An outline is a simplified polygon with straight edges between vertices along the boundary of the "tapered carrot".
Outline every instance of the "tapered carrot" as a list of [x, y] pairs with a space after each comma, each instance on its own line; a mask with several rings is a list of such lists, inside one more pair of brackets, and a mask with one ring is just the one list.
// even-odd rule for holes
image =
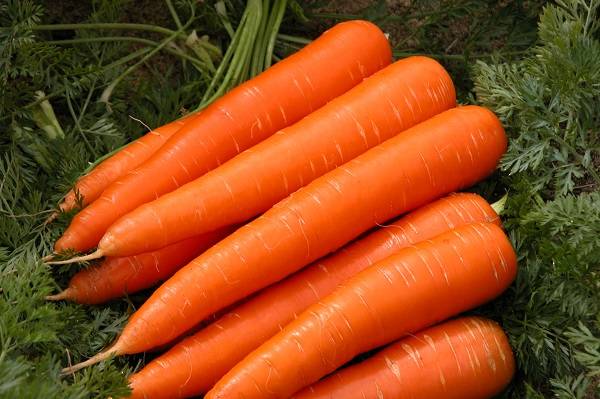
[[108, 187], [100, 198], [77, 215], [63, 235], [55, 245], [55, 252], [69, 248], [84, 252], [96, 246], [108, 227], [121, 216], [141, 205], [177, 188], [213, 169], [244, 150], [258, 143], [284, 127], [294, 123], [356, 85], [366, 77], [391, 63], [391, 50], [385, 35], [374, 25], [365, 21], [351, 21], [338, 24], [303, 49], [271, 67], [263, 73], [232, 90], [192, 118], [149, 159], [141, 166]]
[[[76, 208], [79, 205], [85, 206], [97, 199], [106, 188], [112, 183], [147, 160], [153, 154], [176, 132], [181, 128], [189, 116], [185, 118], [177, 120], [155, 129], [129, 144], [99, 164], [87, 174], [79, 178], [72, 189], [68, 192], [58, 207], [62, 212], [66, 212]], [[81, 200], [81, 204], [77, 203]]]
[[514, 356], [505, 333], [494, 321], [476, 317], [466, 317], [443, 323], [396, 342], [372, 357], [357, 364], [341, 370], [293, 396], [293, 399], [378, 399], [383, 398], [406, 399], [429, 399], [433, 398], [456, 399], [488, 399], [499, 393], [511, 380], [515, 370]]
[[168, 246], [155, 251], [134, 256], [107, 258], [99, 265], [84, 269], [74, 275], [65, 290], [57, 294], [46, 298], [50, 300], [67, 300], [84, 304], [99, 304], [155, 285], [160, 282], [165, 280], [190, 261], [231, 232], [232, 228], [223, 228], [216, 231], [203, 234]]
[[157, 290], [133, 316], [113, 346], [92, 358], [64, 371], [73, 371], [102, 360], [114, 354], [138, 353], [168, 341], [216, 311], [296, 271], [307, 264], [335, 250], [368, 229], [395, 216], [425, 204], [440, 196], [473, 184], [492, 173], [506, 148], [506, 137], [498, 118], [486, 108], [467, 106], [446, 111], [394, 137], [314, 181], [279, 203], [217, 244], [179, 271]]
[[[516, 255], [508, 239], [500, 227], [490, 223], [466, 225], [405, 249], [377, 263], [348, 280], [331, 294], [306, 310], [280, 332], [249, 355], [226, 374], [206, 395], [204, 399], [239, 398], [252, 399], [287, 398], [300, 389], [313, 383], [333, 371], [359, 354], [381, 346], [491, 300], [503, 292], [514, 279], [516, 272]], [[412, 356], [419, 360], [417, 353]]]
[[415, 243], [432, 238], [441, 233], [462, 225], [475, 222], [491, 222], [499, 224], [499, 217], [486, 201], [476, 194], [461, 193], [451, 195], [420, 208], [338, 251], [330, 256], [318, 261], [286, 279], [266, 289], [239, 306], [235, 307], [211, 324], [146, 365], [142, 370], [131, 377], [132, 399], [162, 399], [186, 397], [205, 393], [221, 377], [248, 354], [278, 332], [306, 308], [332, 292], [340, 283], [375, 263]]
[[[288, 195], [318, 177], [406, 129], [456, 105], [454, 88], [450, 77], [439, 63], [427, 57], [411, 57], [397, 62], [372, 75], [360, 84], [295, 124], [286, 128], [198, 179], [154, 201], [141, 206], [117, 221], [107, 231], [98, 246], [98, 257], [108, 250], [111, 255], [123, 256], [145, 252], [234, 223], [240, 223], [263, 212]], [[179, 204], [189, 204], [183, 208]]]

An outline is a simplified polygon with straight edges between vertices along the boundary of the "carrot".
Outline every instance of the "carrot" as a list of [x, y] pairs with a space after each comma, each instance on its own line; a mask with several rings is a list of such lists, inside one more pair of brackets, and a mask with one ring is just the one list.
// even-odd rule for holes
[[229, 370], [249, 353], [278, 332], [306, 308], [332, 292], [340, 283], [375, 263], [414, 243], [429, 239], [452, 228], [474, 222], [491, 222], [499, 224], [499, 217], [484, 199], [474, 194], [463, 193], [451, 195], [418, 209], [338, 251], [330, 256], [318, 261], [285, 280], [267, 288], [246, 302], [232, 309], [213, 323], [149, 363], [139, 372], [131, 376], [132, 399], [181, 398], [205, 393]]
[[72, 189], [68, 192], [62, 201], [59, 205], [60, 211], [65, 212], [75, 209], [80, 205], [85, 206], [96, 200], [109, 185], [119, 178], [140, 165], [159, 149], [169, 138], [183, 126], [185, 119], [189, 117], [174, 121], [151, 131], [134, 141], [111, 156], [99, 164], [89, 173], [79, 178]]
[[[120, 219], [111, 226], [100, 241], [96, 255], [124, 256], [145, 252], [228, 225], [242, 222], [265, 211], [279, 201], [316, 178], [404, 130], [456, 105], [454, 88], [450, 77], [439, 63], [427, 57], [411, 57], [395, 63], [369, 77], [365, 81], [293, 125], [286, 128], [198, 179], [154, 201], [141, 206]], [[183, 208], [179, 204], [190, 204]]]
[[206, 395], [204, 399], [235, 398], [287, 398], [300, 389], [313, 383], [359, 354], [381, 346], [493, 299], [503, 292], [514, 279], [516, 272], [516, 255], [508, 239], [500, 227], [490, 223], [466, 225], [405, 249], [377, 263], [346, 281], [330, 295], [307, 309], [281, 331], [250, 354], [226, 374]]
[[446, 111], [394, 137], [312, 182], [221, 241], [182, 269], [161, 286], [133, 316], [113, 346], [82, 363], [64, 370], [70, 372], [117, 354], [138, 353], [168, 341], [214, 312], [296, 271], [307, 264], [333, 251], [378, 223], [427, 203], [440, 196], [473, 184], [491, 173], [506, 148], [506, 137], [498, 118], [486, 108], [467, 106]]
[[335, 26], [303, 49], [273, 66], [258, 76], [239, 86], [211, 104], [188, 122], [142, 165], [107, 188], [99, 198], [76, 216], [69, 227], [55, 245], [56, 252], [69, 248], [79, 251], [86, 251], [96, 246], [108, 227], [121, 216], [141, 205], [177, 188], [213, 169], [244, 150], [258, 143], [284, 127], [294, 123], [356, 85], [366, 77], [391, 63], [391, 50], [385, 35], [374, 25], [365, 21], [348, 21]]
[[183, 266], [231, 232], [232, 228], [222, 228], [222, 229], [185, 240], [151, 252], [129, 257], [108, 257], [101, 264], [84, 269], [75, 274], [64, 291], [47, 297], [48, 300], [67, 300], [83, 304], [99, 304], [155, 285], [161, 281], [165, 280]]
[[293, 396], [293, 399], [347, 399], [351, 398], [370, 399], [389, 398], [402, 399], [428, 399], [433, 398], [456, 399], [484, 399], [494, 397], [510, 382], [515, 371], [515, 360], [506, 335], [496, 323], [490, 320], [476, 317], [466, 317], [447, 322], [420, 332], [414, 336], [402, 339], [365, 361], [341, 370]]

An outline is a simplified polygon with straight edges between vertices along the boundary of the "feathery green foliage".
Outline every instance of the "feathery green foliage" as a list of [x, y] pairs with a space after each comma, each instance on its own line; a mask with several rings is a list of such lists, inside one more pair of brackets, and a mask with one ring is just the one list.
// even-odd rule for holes
[[520, 375], [510, 394], [532, 398], [545, 396], [550, 392], [561, 398], [585, 398], [600, 394], [597, 376], [600, 365], [600, 258], [600, 177], [600, 43], [597, 37], [600, 2], [596, 0], [562, 0], [545, 8], [539, 22], [539, 41], [528, 56], [519, 61], [507, 63], [478, 62], [474, 77], [477, 100], [495, 111], [503, 121], [510, 138], [508, 151], [500, 166], [508, 174], [502, 179], [509, 193], [505, 223], [517, 248], [520, 259], [520, 271], [516, 282], [507, 294], [494, 304], [490, 313], [501, 320], [509, 335], [517, 357]]

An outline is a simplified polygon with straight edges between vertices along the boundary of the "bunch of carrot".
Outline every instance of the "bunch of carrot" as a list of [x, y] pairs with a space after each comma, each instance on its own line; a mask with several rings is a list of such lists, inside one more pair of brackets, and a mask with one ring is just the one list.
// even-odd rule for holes
[[[222, 309], [244, 300], [171, 348], [130, 378], [133, 398], [171, 398], [205, 394], [207, 398], [348, 398], [411, 397], [487, 398], [499, 392], [510, 381], [515, 365], [506, 337], [494, 322], [469, 317], [432, 326], [501, 295], [516, 276], [516, 257], [493, 208], [477, 194], [452, 194], [489, 176], [507, 147], [501, 122], [490, 111], [476, 106], [457, 107], [451, 78], [440, 64], [426, 57], [412, 57], [391, 63], [391, 50], [383, 32], [366, 21], [350, 21], [335, 26], [305, 48], [228, 93], [199, 113], [156, 129], [103, 162], [79, 180], [59, 208], [66, 211], [84, 205], [55, 247], [56, 254], [66, 249], [85, 251], [96, 248], [91, 254], [48, 263], [69, 263], [107, 257], [103, 262], [76, 274], [63, 292], [47, 298], [97, 304], [165, 281], [132, 317], [116, 341], [99, 355], [64, 370], [67, 374], [115, 355], [134, 354], [167, 345]], [[319, 380], [362, 353], [387, 345], [386, 349], [364, 361]]]

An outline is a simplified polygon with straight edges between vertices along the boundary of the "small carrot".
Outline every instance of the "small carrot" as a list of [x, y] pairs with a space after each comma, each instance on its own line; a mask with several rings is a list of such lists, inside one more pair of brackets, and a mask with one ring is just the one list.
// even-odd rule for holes
[[391, 62], [391, 49], [385, 36], [377, 26], [365, 21], [349, 21], [338, 24], [301, 50], [271, 67], [261, 74], [232, 90], [193, 117], [150, 158], [142, 165], [109, 186], [100, 197], [77, 215], [63, 235], [55, 244], [56, 253], [69, 248], [82, 252], [95, 247], [109, 226], [120, 217], [139, 206], [175, 189], [215, 168], [244, 150], [260, 142], [281, 129], [297, 121], [353, 87]]
[[339, 371], [294, 395], [292, 399], [377, 399], [384, 398], [407, 399], [429, 399], [433, 398], [456, 399], [487, 399], [499, 394], [510, 381], [515, 371], [515, 363], [514, 356], [506, 336], [500, 327], [493, 321], [476, 317], [465, 317], [443, 323], [396, 342], [372, 357], [359, 363]]
[[160, 282], [165, 280], [190, 261], [233, 231], [230, 227], [214, 231], [179, 242], [152, 252], [126, 257], [108, 257], [101, 264], [84, 269], [75, 274], [64, 291], [47, 297], [48, 300], [67, 300], [83, 304], [99, 304], [155, 285]]
[[[154, 201], [141, 206], [121, 218], [108, 229], [98, 246], [98, 255], [106, 253], [106, 242], [111, 243], [110, 254], [114, 256], [131, 255], [148, 251], [228, 225], [245, 221], [267, 210], [274, 204], [318, 177], [406, 129], [456, 105], [455, 92], [451, 78], [439, 63], [427, 57], [409, 57], [380, 70], [355, 87], [293, 125], [286, 128], [198, 179]], [[190, 204], [183, 208], [178, 204]]]
[[412, 244], [432, 238], [455, 227], [474, 222], [491, 222], [499, 224], [499, 217], [486, 201], [476, 194], [462, 193], [451, 195], [420, 208], [353, 243], [346, 246], [330, 256], [318, 261], [286, 279], [269, 287], [239, 306], [235, 307], [211, 324], [175, 346], [169, 351], [150, 362], [139, 372], [130, 377], [131, 399], [162, 399], [187, 397], [207, 392], [221, 377], [248, 354], [278, 332], [309, 306], [328, 295], [345, 280], [377, 262]]
[[60, 211], [65, 212], [73, 210], [80, 205], [85, 206], [96, 200], [109, 185], [143, 163], [153, 154], [174, 134], [184, 125], [186, 118], [180, 119], [154, 129], [126, 146], [99, 164], [87, 174], [79, 178], [71, 190], [66, 195], [59, 205]]
[[487, 109], [475, 106], [465, 106], [444, 112], [394, 137], [312, 182], [276, 205], [217, 244], [179, 271], [158, 289], [132, 317], [114, 345], [88, 360], [65, 370], [70, 372], [118, 354], [138, 353], [167, 342], [184, 332], [207, 316], [296, 271], [311, 262], [335, 250], [365, 231], [399, 214], [412, 210], [448, 193], [473, 184], [490, 174], [495, 168], [507, 145], [505, 133], [497, 117]]
[[[361, 353], [374, 349], [484, 303], [500, 295], [514, 279], [516, 274], [516, 255], [508, 239], [500, 227], [488, 223], [466, 225], [405, 249], [377, 263], [346, 281], [330, 295], [307, 309], [280, 332], [247, 356], [224, 376], [206, 395], [204, 399], [240, 398], [251, 399], [288, 398], [300, 389], [317, 381]], [[413, 358], [419, 360], [418, 355], [413, 352]]]

